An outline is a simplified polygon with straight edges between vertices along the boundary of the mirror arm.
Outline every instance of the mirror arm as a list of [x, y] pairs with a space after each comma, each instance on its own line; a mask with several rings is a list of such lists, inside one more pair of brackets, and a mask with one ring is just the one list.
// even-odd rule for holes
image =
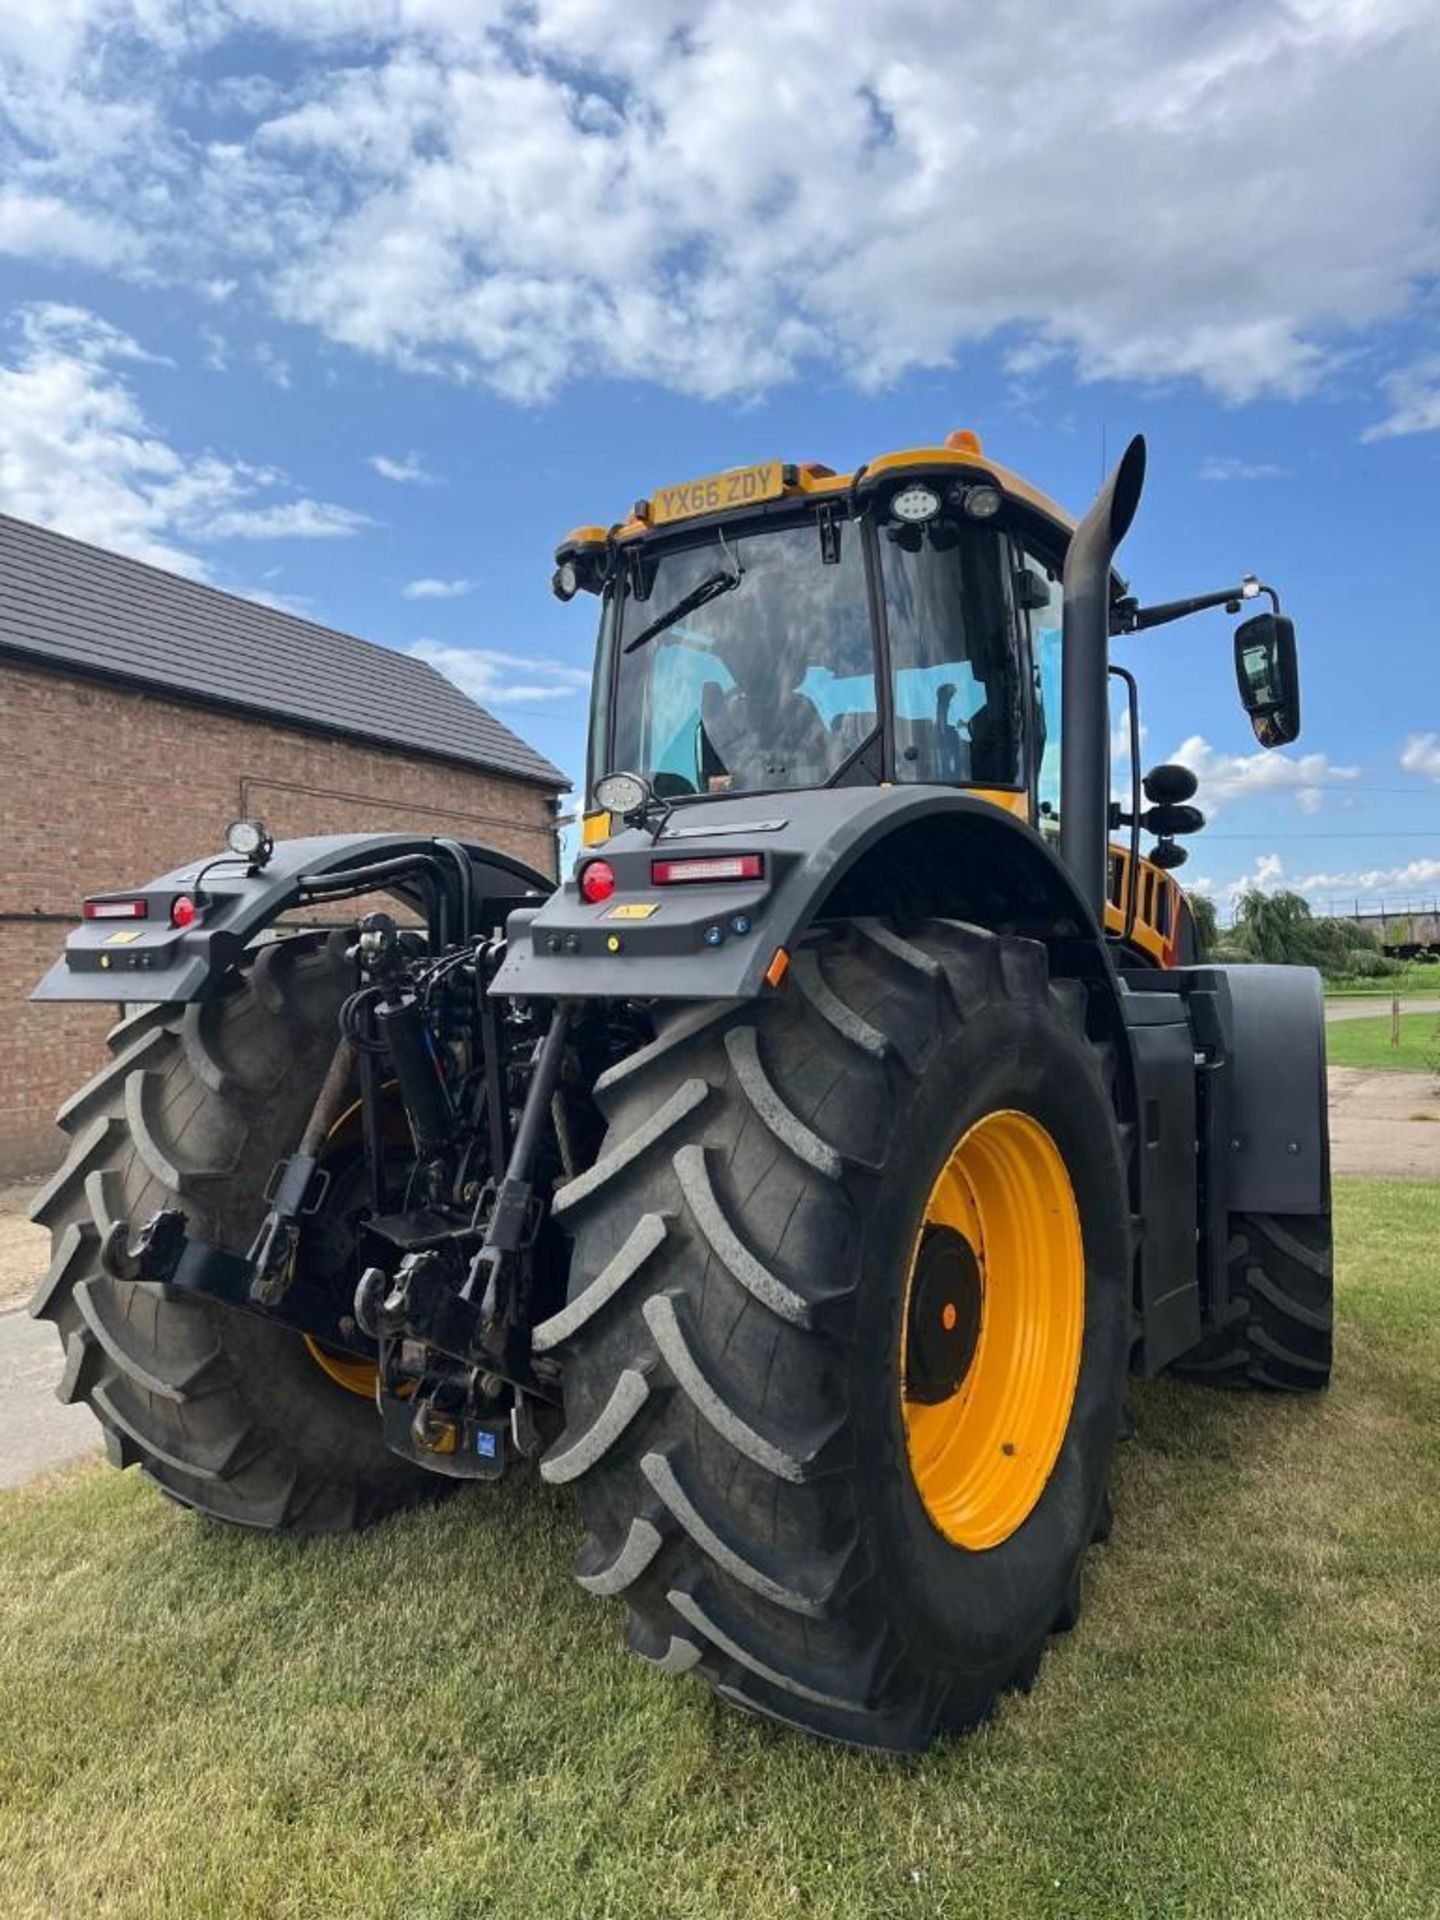
[[1142, 608], [1133, 597], [1116, 601], [1111, 610], [1111, 632], [1117, 634], [1134, 633], [1175, 621], [1199, 612], [1223, 606], [1230, 612], [1238, 612], [1243, 602], [1263, 594], [1268, 596], [1277, 615], [1280, 611], [1279, 596], [1273, 588], [1249, 576], [1238, 586], [1184, 599]]

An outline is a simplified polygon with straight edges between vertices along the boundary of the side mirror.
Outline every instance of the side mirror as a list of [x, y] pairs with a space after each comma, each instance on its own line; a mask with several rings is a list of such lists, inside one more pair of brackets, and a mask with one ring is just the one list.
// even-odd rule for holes
[[1260, 745], [1268, 750], [1293, 742], [1300, 733], [1300, 693], [1294, 625], [1287, 617], [1268, 612], [1251, 618], [1236, 629], [1234, 640], [1235, 667], [1240, 696]]

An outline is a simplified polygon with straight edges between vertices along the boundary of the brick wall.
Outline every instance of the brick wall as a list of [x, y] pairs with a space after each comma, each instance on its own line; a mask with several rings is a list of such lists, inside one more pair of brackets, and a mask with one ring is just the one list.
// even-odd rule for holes
[[25, 996], [61, 949], [84, 894], [141, 882], [222, 844], [223, 826], [238, 815], [259, 815], [278, 837], [345, 831], [441, 832], [486, 844], [554, 872], [555, 844], [547, 797], [539, 788], [493, 775], [185, 705], [0, 662], [0, 1178], [45, 1170], [59, 1157], [53, 1110], [103, 1062], [103, 1036], [116, 1014], [110, 1006], [30, 1005]]

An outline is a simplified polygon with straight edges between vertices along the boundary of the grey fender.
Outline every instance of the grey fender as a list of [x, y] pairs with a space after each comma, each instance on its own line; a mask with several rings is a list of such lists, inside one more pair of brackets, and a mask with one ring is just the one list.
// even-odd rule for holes
[[1196, 969], [1222, 982], [1228, 1071], [1224, 1180], [1228, 1209], [1233, 1212], [1296, 1215], [1325, 1212], [1330, 1206], [1330, 1182], [1323, 987], [1319, 973], [1307, 967], [1258, 964]]
[[[474, 845], [405, 834], [352, 834], [308, 837], [276, 842], [270, 861], [254, 874], [223, 851], [192, 861], [140, 886], [112, 890], [112, 895], [146, 901], [146, 917], [133, 921], [85, 920], [68, 936], [64, 952], [29, 997], [41, 1001], [188, 1002], [207, 995], [242, 953], [277, 917], [311, 897], [303, 878], [333, 876], [359, 866], [418, 855], [432, 855], [441, 871], [458, 873], [457, 855], [468, 866], [470, 899], [477, 914], [493, 901], [483, 925], [499, 927], [517, 900], [551, 891], [553, 880], [508, 855]], [[201, 918], [184, 930], [171, 926], [171, 906], [179, 894], [195, 895], [202, 888], [205, 904]], [[413, 900], [405, 885], [395, 890]]]
[[[1036, 831], [991, 802], [952, 788], [919, 786], [812, 790], [691, 802], [676, 809], [658, 835], [631, 828], [579, 856], [575, 874], [540, 907], [511, 916], [508, 954], [491, 987], [499, 995], [743, 1001], [761, 994], [778, 950], [790, 951], [817, 916], [942, 914], [1064, 945], [1067, 971], [1103, 976], [1113, 996], [1118, 991], [1100, 928], [1073, 880]], [[652, 877], [655, 862], [759, 854], [764, 872], [756, 879], [661, 885]], [[603, 858], [615, 875], [615, 892], [595, 905], [583, 899], [576, 878], [594, 858]]]

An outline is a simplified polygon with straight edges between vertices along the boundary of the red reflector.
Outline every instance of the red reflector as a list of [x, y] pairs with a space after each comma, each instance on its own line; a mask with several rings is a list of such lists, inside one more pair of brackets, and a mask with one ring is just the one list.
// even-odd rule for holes
[[651, 883], [659, 885], [686, 883], [718, 882], [761, 878], [763, 873], [763, 857], [757, 854], [742, 854], [651, 861]]
[[142, 899], [123, 900], [86, 900], [82, 906], [82, 917], [87, 920], [142, 919], [148, 917], [148, 903]]
[[172, 925], [181, 929], [187, 928], [193, 924], [199, 915], [195, 900], [190, 895], [180, 894], [172, 903], [170, 915]]
[[587, 863], [581, 871], [579, 878], [579, 889], [583, 898], [593, 904], [607, 900], [615, 891], [616, 881], [614, 871], [607, 861], [597, 859]]

